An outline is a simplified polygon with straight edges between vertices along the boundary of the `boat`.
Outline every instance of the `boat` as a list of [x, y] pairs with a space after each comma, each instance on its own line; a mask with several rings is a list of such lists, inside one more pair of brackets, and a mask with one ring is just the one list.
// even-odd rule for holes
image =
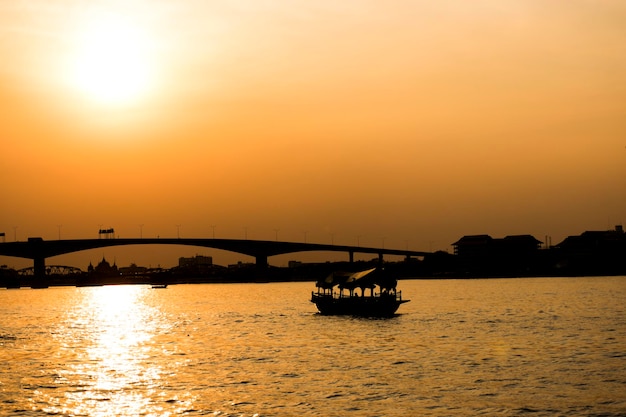
[[384, 270], [377, 268], [353, 273], [336, 272], [316, 282], [317, 291], [313, 291], [311, 295], [311, 302], [315, 304], [321, 315], [349, 315], [365, 317], [393, 317], [400, 305], [411, 300], [402, 300], [401, 291], [396, 291], [397, 280], [385, 274]]
[[152, 284], [151, 288], [154, 289], [163, 289], [167, 288], [168, 285], [166, 284]]

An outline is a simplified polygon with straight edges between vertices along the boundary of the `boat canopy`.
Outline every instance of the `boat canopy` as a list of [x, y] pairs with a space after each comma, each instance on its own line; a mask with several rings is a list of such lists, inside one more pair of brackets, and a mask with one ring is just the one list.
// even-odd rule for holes
[[377, 285], [386, 290], [391, 290], [395, 288], [397, 284], [397, 280], [395, 278], [388, 276], [381, 271], [377, 271], [377, 268], [372, 268], [367, 270], [353, 273], [339, 272], [332, 273], [325, 278], [317, 281], [316, 283], [316, 287], [326, 289], [331, 289], [336, 286], [342, 289], [369, 288], [373, 288]]
[[339, 284], [340, 288], [353, 289], [357, 287], [362, 288], [374, 288], [376, 284], [375, 276], [372, 272], [376, 271], [376, 267], [371, 269], [351, 274], [343, 283]]
[[316, 281], [316, 287], [321, 288], [327, 289], [331, 289], [334, 287], [343, 283], [350, 277], [351, 273], [341, 272], [333, 272], [324, 279]]

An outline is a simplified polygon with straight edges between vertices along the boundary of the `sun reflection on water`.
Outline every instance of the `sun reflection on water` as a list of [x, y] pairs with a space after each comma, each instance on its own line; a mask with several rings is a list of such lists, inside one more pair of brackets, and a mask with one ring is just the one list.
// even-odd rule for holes
[[147, 288], [138, 286], [108, 286], [86, 289], [83, 305], [77, 317], [85, 331], [83, 340], [85, 358], [77, 363], [73, 370], [74, 378], [80, 379], [76, 385], [81, 388], [65, 393], [69, 404], [73, 409], [65, 412], [95, 416], [126, 415], [134, 415], [145, 414], [150, 407], [155, 412], [159, 411], [148, 395], [160, 381], [160, 369], [154, 361], [149, 360], [148, 343], [155, 333], [156, 329], [155, 317], [158, 313], [144, 303], [142, 299]]

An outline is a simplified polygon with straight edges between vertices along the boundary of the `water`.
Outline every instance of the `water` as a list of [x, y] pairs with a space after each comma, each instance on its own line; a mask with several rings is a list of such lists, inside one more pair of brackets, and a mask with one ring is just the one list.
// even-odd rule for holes
[[393, 319], [364, 319], [320, 316], [308, 300], [313, 283], [202, 285], [171, 286], [165, 290], [139, 286], [0, 290], [0, 415], [33, 416], [55, 415], [70, 416], [256, 416], [467, 416], [472, 415], [537, 416], [626, 416], [626, 277], [599, 278], [550, 278], [487, 280], [431, 280], [399, 281], [404, 298], [411, 299]]

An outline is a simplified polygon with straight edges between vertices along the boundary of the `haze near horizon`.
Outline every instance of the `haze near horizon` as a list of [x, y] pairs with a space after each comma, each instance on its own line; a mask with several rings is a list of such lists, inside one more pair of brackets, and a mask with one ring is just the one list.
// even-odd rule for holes
[[[8, 241], [37, 236], [47, 239], [95, 238], [100, 227], [113, 227], [119, 237], [209, 237], [301, 241], [419, 250], [446, 250], [461, 236], [471, 234], [552, 236], [552, 243], [587, 230], [605, 230], [626, 222], [626, 4], [619, 1], [483, 1], [305, 2], [123, 2], [0, 2], [0, 139], [2, 154], [0, 165], [0, 230]], [[206, 249], [139, 247], [68, 255], [68, 263], [84, 268], [89, 260], [117, 257], [118, 264], [175, 264], [177, 257], [201, 253], [214, 256], [216, 263], [227, 263], [242, 257]], [[31, 261], [0, 257], [0, 264], [28, 266]]]

